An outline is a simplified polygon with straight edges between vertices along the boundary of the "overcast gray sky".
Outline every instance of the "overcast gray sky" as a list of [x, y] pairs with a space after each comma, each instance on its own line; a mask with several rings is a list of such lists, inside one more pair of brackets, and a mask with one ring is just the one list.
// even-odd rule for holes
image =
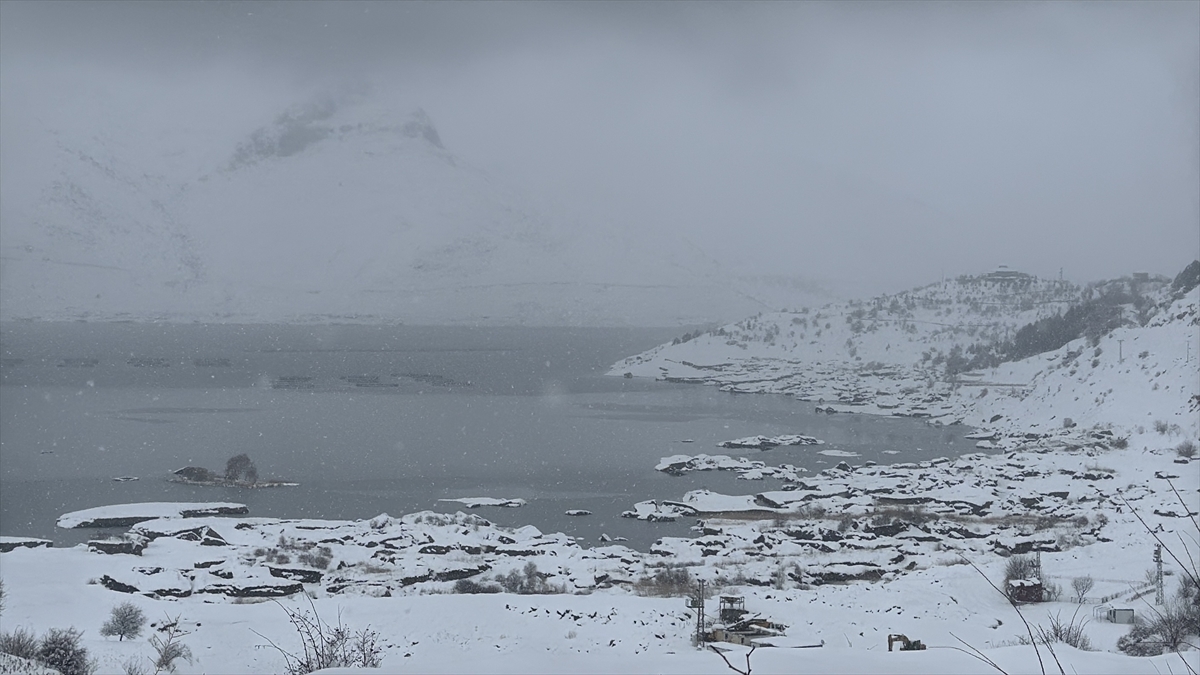
[[268, 114], [323, 88], [363, 82], [430, 113], [448, 150], [589, 223], [661, 228], [717, 254], [746, 261], [753, 271], [802, 275], [827, 280], [866, 279], [860, 290], [891, 290], [1005, 264], [1041, 275], [1090, 280], [1143, 270], [1173, 274], [1200, 253], [1200, 2], [1074, 3], [482, 3], [4, 2], [0, 11], [0, 138], [7, 153], [19, 147], [19, 120], [67, 110], [76, 92], [91, 87], [178, 124], [247, 124], [230, 132], [242, 136]]

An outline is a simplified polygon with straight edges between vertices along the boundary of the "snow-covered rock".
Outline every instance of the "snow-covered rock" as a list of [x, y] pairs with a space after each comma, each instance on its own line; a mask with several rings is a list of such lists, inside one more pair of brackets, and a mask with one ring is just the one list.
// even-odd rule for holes
[[439, 499], [439, 501], [460, 503], [467, 507], [473, 509], [488, 506], [514, 508], [520, 507], [526, 505], [526, 500], [517, 498], [515, 499], [509, 499], [485, 497], [470, 497], [466, 498], [449, 498]]
[[57, 526], [66, 529], [82, 528], [127, 527], [141, 522], [159, 518], [174, 517], [187, 518], [216, 515], [242, 515], [248, 513], [248, 507], [243, 504], [221, 502], [197, 503], [147, 502], [96, 507], [62, 514], [57, 521]]

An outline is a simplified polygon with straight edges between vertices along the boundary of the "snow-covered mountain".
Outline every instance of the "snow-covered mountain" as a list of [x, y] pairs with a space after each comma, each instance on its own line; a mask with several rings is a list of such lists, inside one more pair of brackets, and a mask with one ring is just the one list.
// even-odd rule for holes
[[349, 321], [427, 323], [514, 323], [556, 325], [682, 325], [724, 320], [768, 307], [753, 287], [795, 305], [814, 296], [807, 290], [736, 279], [687, 242], [613, 225], [597, 226], [541, 212], [529, 199], [447, 151], [429, 115], [380, 103], [365, 93], [320, 96], [244, 130], [240, 138], [178, 129], [146, 129], [101, 107], [92, 131], [68, 133], [49, 128], [21, 148], [36, 157], [28, 174], [7, 180], [0, 218], [3, 246], [0, 252], [0, 308], [4, 318], [262, 321]]

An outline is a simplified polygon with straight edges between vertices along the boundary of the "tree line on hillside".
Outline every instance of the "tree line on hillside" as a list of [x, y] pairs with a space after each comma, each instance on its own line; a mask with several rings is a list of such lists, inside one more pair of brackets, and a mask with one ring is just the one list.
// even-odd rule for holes
[[[1016, 361], [1038, 354], [1056, 350], [1076, 339], [1085, 338], [1094, 346], [1102, 336], [1127, 323], [1126, 308], [1131, 307], [1136, 312], [1138, 325], [1145, 324], [1154, 305], [1154, 301], [1140, 293], [1136, 282], [1090, 286], [1085, 292], [1083, 301], [1064, 312], [1029, 323], [1017, 330], [1011, 339], [972, 344], [965, 349], [957, 345], [944, 358], [946, 375], [953, 375], [972, 370], [994, 367], [1000, 363]], [[1171, 285], [1172, 297], [1181, 297], [1200, 284], [1200, 261], [1193, 261], [1175, 277]]]

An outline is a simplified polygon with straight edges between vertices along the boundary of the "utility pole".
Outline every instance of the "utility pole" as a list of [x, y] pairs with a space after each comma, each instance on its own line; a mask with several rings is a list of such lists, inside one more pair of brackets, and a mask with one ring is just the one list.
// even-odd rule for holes
[[705, 590], [704, 592], [705, 584], [704, 580], [697, 580], [697, 586], [696, 593], [693, 597], [689, 598], [688, 606], [696, 611], [697, 619], [695, 638], [696, 645], [702, 648], [705, 642], [704, 621], [705, 614], [704, 610]]
[[1164, 595], [1162, 549], [1161, 544], [1157, 544], [1155, 549], [1154, 558], [1156, 565], [1156, 574], [1155, 576], [1156, 586], [1155, 605], [1163, 605], [1165, 600]]

